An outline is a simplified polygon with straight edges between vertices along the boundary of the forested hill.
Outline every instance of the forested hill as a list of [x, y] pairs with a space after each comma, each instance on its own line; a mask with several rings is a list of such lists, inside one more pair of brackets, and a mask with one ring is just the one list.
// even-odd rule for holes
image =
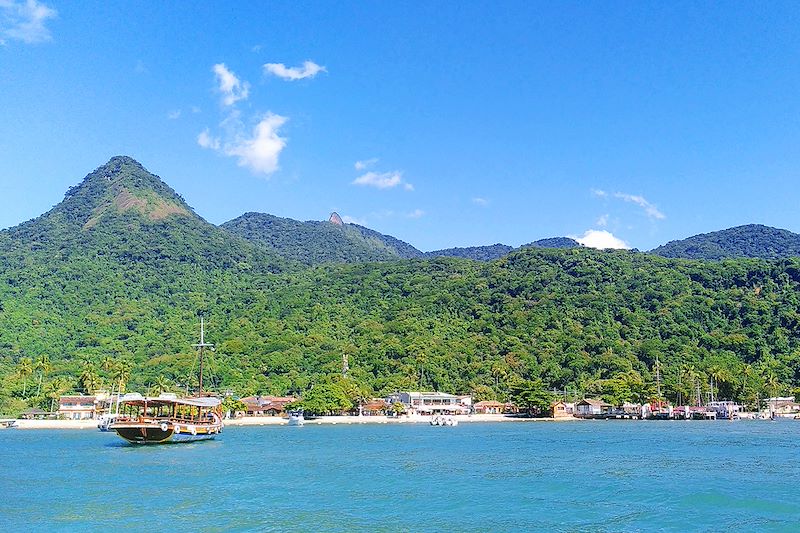
[[395, 260], [422, 256], [421, 252], [412, 246], [399, 240], [358, 225], [343, 223], [335, 212], [329, 221], [299, 221], [267, 214], [250, 212], [226, 223], [222, 227], [232, 233], [273, 251], [283, 257], [309, 265], [331, 262], [343, 262], [347, 263]]
[[[528, 381], [619, 402], [649, 400], [655, 395], [654, 367], [658, 359], [667, 399], [690, 398], [698, 386], [705, 395], [713, 378], [715, 395], [753, 403], [756, 398], [797, 393], [800, 385], [800, 259], [693, 261], [632, 252], [585, 249], [525, 248], [488, 263], [455, 258], [413, 259], [357, 264], [327, 263], [309, 268], [275, 255], [204, 221], [172, 190], [130, 158], [120, 157], [95, 170], [46, 215], [0, 233], [0, 413], [15, 414], [32, 405], [48, 409], [59, 394], [92, 390], [121, 382], [137, 392], [184, 391], [196, 371], [193, 349], [200, 315], [206, 317], [207, 339], [218, 347], [206, 369], [210, 388], [240, 395], [302, 393], [310, 391], [352, 405], [364, 398], [401, 389], [435, 389], [447, 392], [471, 392], [479, 399], [508, 399], [513, 388]], [[346, 378], [341, 375], [343, 354], [350, 361]]]
[[[502, 257], [517, 249], [511, 246], [497, 243], [493, 245], [446, 249], [424, 253], [425, 257], [457, 257], [481, 261], [491, 261]], [[581, 246], [578, 242], [570, 238], [564, 237], [556, 237], [538, 240], [524, 245], [519, 248], [572, 248]]]
[[651, 253], [666, 257], [714, 260], [725, 258], [746, 257], [770, 259], [800, 256], [800, 235], [787, 230], [752, 224], [694, 236], [681, 240], [673, 241], [652, 250]]
[[63, 201], [42, 216], [0, 232], [0, 250], [5, 266], [18, 266], [25, 263], [53, 269], [68, 259], [110, 261], [116, 264], [143, 263], [168, 267], [181, 264], [195, 265], [208, 269], [228, 268], [277, 270], [285, 263], [272, 254], [226, 232], [200, 218], [174, 190], [131, 158], [119, 155], [85, 177], [82, 182], [68, 190]]

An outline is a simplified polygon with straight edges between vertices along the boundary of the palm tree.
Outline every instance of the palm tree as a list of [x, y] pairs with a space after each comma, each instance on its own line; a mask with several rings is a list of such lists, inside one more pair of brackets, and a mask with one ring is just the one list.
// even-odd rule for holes
[[99, 378], [93, 361], [87, 358], [82, 360], [82, 369], [79, 378], [86, 392], [88, 393], [97, 388], [99, 382]]
[[39, 374], [39, 378], [37, 390], [37, 397], [41, 394], [42, 383], [44, 377], [52, 368], [50, 360], [48, 354], [42, 354], [37, 360], [35, 364], [35, 368]]
[[153, 385], [154, 391], [157, 396], [164, 392], [168, 392], [172, 387], [172, 382], [164, 377], [163, 375], [159, 375]]
[[27, 394], [27, 378], [34, 372], [32, 359], [28, 357], [23, 357], [19, 360], [18, 367], [18, 373], [23, 380], [23, 400]]
[[71, 389], [71, 384], [65, 377], [59, 376], [48, 383], [46, 396], [50, 399], [50, 411], [54, 412], [54, 405], [64, 393]]
[[131, 370], [133, 366], [129, 360], [125, 359], [120, 359], [113, 368], [112, 376], [118, 384], [118, 390], [120, 393], [124, 390], [126, 382], [130, 376]]

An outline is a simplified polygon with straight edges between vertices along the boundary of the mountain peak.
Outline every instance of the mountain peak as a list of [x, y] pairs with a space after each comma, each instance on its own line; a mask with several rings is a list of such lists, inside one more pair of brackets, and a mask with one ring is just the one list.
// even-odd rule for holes
[[335, 225], [342, 226], [345, 224], [337, 212], [332, 212], [329, 218], [329, 222]]
[[136, 213], [151, 221], [157, 221], [172, 215], [195, 217], [193, 211], [180, 196], [157, 176], [149, 172], [136, 160], [127, 156], [116, 156], [86, 176], [82, 182], [68, 190], [63, 201], [50, 212], [61, 212], [72, 222], [81, 223], [84, 230], [96, 226], [104, 217], [114, 214]]

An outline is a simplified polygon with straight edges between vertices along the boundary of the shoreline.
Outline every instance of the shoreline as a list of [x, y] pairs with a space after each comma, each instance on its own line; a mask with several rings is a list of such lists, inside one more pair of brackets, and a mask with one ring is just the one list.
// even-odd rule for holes
[[[428, 415], [405, 415], [400, 417], [374, 416], [325, 416], [305, 420], [305, 425], [349, 425], [372, 424], [428, 424], [432, 417]], [[5, 429], [66, 429], [97, 430], [97, 419], [71, 420], [39, 420], [17, 419], [17, 427]], [[518, 422], [568, 422], [582, 420], [574, 417], [554, 418], [535, 418], [513, 417], [502, 415], [482, 415], [465, 415], [453, 417], [460, 423], [490, 422], [495, 423]], [[260, 426], [275, 426], [288, 424], [288, 419], [277, 416], [267, 416], [265, 417], [248, 417], [228, 419], [224, 420], [224, 426], [229, 427]]]

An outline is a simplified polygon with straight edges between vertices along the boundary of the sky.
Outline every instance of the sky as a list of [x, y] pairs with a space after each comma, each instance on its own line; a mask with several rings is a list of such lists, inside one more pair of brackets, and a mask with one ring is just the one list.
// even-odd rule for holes
[[333, 210], [345, 219], [394, 236], [424, 250], [501, 243], [516, 246], [546, 237], [571, 236], [590, 246], [651, 249], [668, 241], [744, 224], [759, 223], [800, 232], [800, 4], [793, 2], [403, 2], [193, 2], [0, 0], [0, 228], [10, 227], [40, 215], [62, 200], [66, 190], [115, 155], [131, 155], [169, 184], [205, 219], [218, 225], [251, 210], [301, 220], [325, 220]]

